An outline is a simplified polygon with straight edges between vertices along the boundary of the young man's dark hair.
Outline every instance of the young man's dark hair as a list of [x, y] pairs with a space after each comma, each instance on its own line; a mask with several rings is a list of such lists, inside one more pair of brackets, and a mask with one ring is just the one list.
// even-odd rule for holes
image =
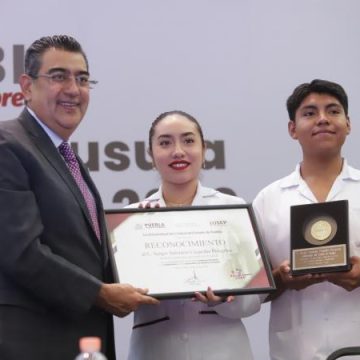
[[340, 103], [343, 106], [346, 116], [348, 116], [348, 98], [346, 93], [342, 86], [336, 83], [324, 80], [316, 79], [308, 83], [304, 83], [296, 87], [292, 94], [287, 100], [287, 108], [290, 120], [295, 121], [295, 115], [297, 110], [305, 98], [311, 93], [326, 94], [330, 95], [336, 98]]

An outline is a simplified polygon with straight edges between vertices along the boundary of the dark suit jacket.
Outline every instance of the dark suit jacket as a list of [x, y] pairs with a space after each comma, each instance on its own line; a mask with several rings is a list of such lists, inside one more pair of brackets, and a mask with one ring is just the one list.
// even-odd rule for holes
[[112, 317], [93, 305], [102, 282], [113, 282], [113, 277], [111, 252], [106, 230], [103, 208], [99, 195], [84, 166], [80, 163], [84, 178], [88, 184], [96, 200], [101, 233], [101, 242], [96, 238], [84, 199], [61, 156], [49, 137], [25, 108], [18, 119], [0, 122], [0, 360], [24, 358], [31, 360], [56, 360], [73, 359], [78, 352], [78, 341], [81, 336], [100, 336], [110, 360], [114, 358], [113, 346]]

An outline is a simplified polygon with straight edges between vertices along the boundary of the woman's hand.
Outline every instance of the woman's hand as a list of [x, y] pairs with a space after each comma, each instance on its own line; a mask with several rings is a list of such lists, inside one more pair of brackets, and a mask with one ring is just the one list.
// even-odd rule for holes
[[160, 208], [160, 204], [158, 202], [154, 202], [148, 201], [145, 200], [145, 201], [140, 202], [138, 208], [142, 209], [159, 208]]
[[199, 292], [195, 292], [195, 298], [192, 299], [195, 301], [201, 301], [201, 302], [206, 304], [209, 306], [213, 306], [222, 303], [226, 302], [229, 303], [233, 301], [235, 297], [231, 295], [226, 297], [221, 297], [215, 294], [209, 286], [205, 294]]

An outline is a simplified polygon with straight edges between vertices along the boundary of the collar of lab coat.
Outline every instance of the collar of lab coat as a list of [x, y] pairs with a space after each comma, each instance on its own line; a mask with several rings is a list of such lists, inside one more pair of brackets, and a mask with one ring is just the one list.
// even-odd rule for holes
[[[215, 189], [209, 188], [202, 186], [200, 182], [198, 182], [197, 190], [195, 196], [191, 205], [201, 206], [202, 205], [206, 205], [207, 203], [207, 199], [216, 195], [219, 192]], [[160, 186], [157, 192], [156, 192], [150, 196], [146, 199], [145, 200], [151, 203], [159, 203], [160, 207], [164, 207], [166, 206], [162, 193], [162, 186]]]

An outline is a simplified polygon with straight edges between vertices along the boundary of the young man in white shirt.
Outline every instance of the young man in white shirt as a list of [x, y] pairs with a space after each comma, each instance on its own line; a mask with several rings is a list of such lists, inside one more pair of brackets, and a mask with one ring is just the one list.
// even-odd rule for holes
[[[341, 347], [359, 345], [360, 321], [359, 291], [360, 276], [360, 171], [349, 166], [341, 154], [341, 149], [351, 129], [348, 113], [348, 100], [344, 89], [338, 84], [323, 80], [313, 80], [312, 82], [299, 85], [288, 99], [287, 106], [289, 117], [288, 130], [291, 137], [299, 142], [302, 149], [303, 159], [291, 174], [267, 186], [259, 193], [254, 201], [254, 207], [265, 244], [268, 249], [278, 290], [271, 303], [270, 327], [270, 355], [272, 360], [325, 360], [330, 353]], [[351, 262], [352, 266], [350, 271], [324, 274], [292, 276], [290, 269], [290, 209], [291, 205], [309, 204], [337, 200], [349, 200], [349, 235]]]

